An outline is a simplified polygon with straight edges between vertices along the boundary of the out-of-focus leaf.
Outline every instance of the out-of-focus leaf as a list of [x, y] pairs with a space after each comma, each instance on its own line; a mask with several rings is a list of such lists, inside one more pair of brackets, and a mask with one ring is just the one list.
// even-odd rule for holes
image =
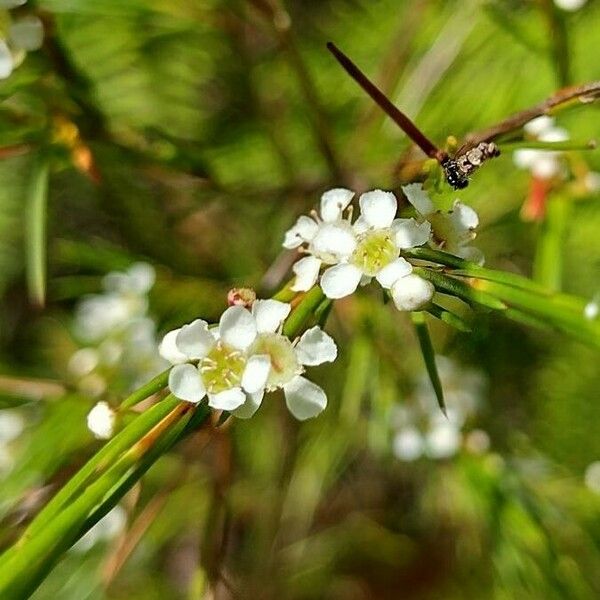
[[26, 229], [25, 238], [27, 262], [27, 277], [30, 300], [39, 306], [43, 306], [45, 302], [46, 286], [46, 244], [47, 206], [49, 167], [48, 157], [38, 156], [34, 162], [32, 168], [25, 206], [26, 214]]

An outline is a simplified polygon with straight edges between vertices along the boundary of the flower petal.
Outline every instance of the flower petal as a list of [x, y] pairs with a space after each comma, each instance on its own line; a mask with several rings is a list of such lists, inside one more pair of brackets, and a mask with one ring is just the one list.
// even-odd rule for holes
[[354, 192], [350, 190], [342, 188], [335, 188], [324, 193], [321, 198], [320, 209], [320, 214], [323, 221], [328, 222], [335, 221], [341, 218], [343, 212], [350, 203], [354, 195]]
[[241, 385], [244, 391], [248, 393], [255, 393], [264, 389], [271, 367], [271, 359], [269, 355], [253, 355], [248, 359], [242, 376]]
[[252, 306], [252, 313], [256, 321], [257, 329], [259, 333], [271, 332], [275, 332], [290, 313], [291, 308], [290, 304], [271, 299], [265, 300], [256, 300]]
[[479, 218], [475, 210], [469, 206], [457, 200], [454, 202], [453, 209], [450, 213], [453, 221], [456, 225], [457, 229], [460, 229], [470, 231], [476, 228], [479, 224]]
[[431, 300], [435, 289], [433, 285], [428, 281], [414, 274], [410, 274], [401, 278], [392, 286], [391, 291], [392, 298], [398, 310], [407, 311], [413, 311], [418, 309]]
[[315, 366], [327, 362], [333, 362], [337, 356], [337, 347], [333, 339], [318, 326], [314, 326], [303, 334], [295, 348], [298, 359], [302, 365], [311, 366]]
[[404, 249], [411, 248], [425, 244], [431, 238], [431, 225], [427, 220], [419, 224], [414, 218], [407, 219], [395, 219], [391, 227], [394, 234], [394, 240], [399, 249]]
[[359, 216], [354, 223], [352, 227], [353, 227], [355, 234], [359, 235], [364, 233], [369, 229], [369, 225], [365, 219], [364, 218], [364, 217], [359, 215]]
[[177, 334], [175, 342], [178, 350], [190, 359], [199, 359], [205, 357], [209, 352], [215, 343], [215, 338], [208, 328], [208, 323], [201, 319], [196, 319], [191, 323], [183, 326]]
[[458, 250], [457, 255], [464, 259], [475, 263], [481, 266], [485, 263], [485, 257], [482, 251], [478, 248], [471, 246], [464, 246]]
[[377, 280], [383, 288], [388, 289], [392, 287], [398, 280], [404, 277], [412, 272], [412, 265], [402, 257], [399, 257], [384, 267], [376, 276]]
[[264, 395], [264, 390], [253, 394], [246, 394], [246, 398], [243, 404], [237, 408], [231, 411], [231, 412], [235, 417], [243, 419], [249, 419], [256, 413], [262, 402]]
[[296, 248], [303, 244], [311, 241], [318, 229], [318, 224], [311, 218], [303, 215], [299, 217], [294, 225], [285, 233], [283, 247], [290, 249]]
[[10, 50], [4, 40], [0, 40], [0, 79], [5, 79], [9, 77], [12, 72], [14, 65], [12, 54]]
[[287, 407], [295, 418], [299, 420], [305, 420], [316, 416], [322, 412], [327, 406], [327, 398], [325, 392], [317, 385], [302, 376], [297, 376], [284, 386], [284, 393]]
[[240, 350], [245, 350], [255, 340], [257, 333], [256, 321], [251, 313], [245, 308], [241, 306], [231, 306], [221, 316], [219, 324], [219, 329], [220, 339], [228, 345]]
[[357, 267], [353, 265], [344, 263], [336, 265], [327, 269], [323, 274], [321, 278], [320, 284], [323, 291], [326, 296], [331, 299], [338, 299], [352, 294], [358, 286], [362, 276], [361, 270]]
[[290, 287], [292, 291], [308, 291], [314, 286], [318, 278], [319, 272], [321, 265], [321, 261], [317, 258], [313, 256], [306, 256], [298, 261], [293, 265], [292, 269], [296, 276], [294, 284]]
[[349, 257], [356, 247], [357, 243], [356, 237], [354, 231], [348, 222], [343, 221], [332, 223], [326, 223], [320, 226], [318, 231], [310, 245], [309, 250], [318, 257], [329, 264], [333, 264]]
[[370, 226], [374, 228], [386, 228], [390, 226], [396, 214], [397, 208], [397, 200], [393, 193], [380, 190], [374, 190], [361, 195], [359, 201], [361, 211], [361, 215], [368, 224]]
[[421, 184], [413, 183], [402, 187], [403, 193], [420, 215], [426, 216], [434, 212], [435, 208], [433, 203], [426, 192], [423, 189]]
[[236, 387], [226, 390], [217, 394], [209, 394], [208, 404], [213, 408], [223, 410], [231, 411], [243, 405], [246, 400], [246, 396], [240, 387]]
[[172, 368], [169, 374], [169, 388], [172, 394], [178, 398], [189, 402], [196, 403], [200, 402], [206, 395], [206, 391], [199, 372], [196, 366], [189, 364], [181, 364]]
[[177, 346], [176, 341], [177, 336], [181, 329], [176, 329], [167, 333], [163, 338], [159, 346], [159, 355], [172, 364], [178, 364], [187, 362], [189, 360], [188, 356], [180, 351]]
[[524, 129], [527, 133], [536, 137], [548, 130], [554, 127], [554, 118], [546, 115], [542, 115], [533, 119], [526, 124], [525, 123]]

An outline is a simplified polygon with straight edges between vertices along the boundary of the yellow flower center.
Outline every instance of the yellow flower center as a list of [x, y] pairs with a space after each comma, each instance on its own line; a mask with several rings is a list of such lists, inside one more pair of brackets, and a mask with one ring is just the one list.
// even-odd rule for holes
[[369, 231], [363, 234], [359, 237], [358, 244], [351, 258], [351, 262], [359, 268], [368, 276], [375, 276], [380, 270], [399, 256], [399, 251], [392, 237], [392, 232], [388, 229], [380, 229], [382, 230]]
[[240, 385], [242, 377], [246, 364], [246, 360], [242, 352], [227, 345], [220, 341], [212, 348], [207, 356], [200, 361], [199, 368], [203, 382], [208, 392], [212, 394], [216, 394]]
[[281, 386], [290, 381], [294, 376], [304, 372], [298, 360], [292, 344], [288, 338], [276, 333], [264, 333], [259, 335], [251, 347], [249, 353], [253, 355], [261, 354], [270, 356], [271, 362], [271, 367], [266, 386], [269, 392]]

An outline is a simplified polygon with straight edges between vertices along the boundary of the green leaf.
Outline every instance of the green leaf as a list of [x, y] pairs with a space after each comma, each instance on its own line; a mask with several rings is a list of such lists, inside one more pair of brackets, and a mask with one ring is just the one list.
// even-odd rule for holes
[[27, 282], [31, 302], [42, 307], [45, 303], [46, 285], [46, 221], [49, 168], [48, 158], [40, 155], [34, 162], [30, 181], [26, 196], [25, 208], [26, 214], [26, 234], [25, 241]]
[[427, 371], [435, 393], [441, 411], [447, 416], [442, 385], [439, 376], [435, 360], [435, 352], [429, 334], [424, 313], [422, 312], [412, 312], [411, 316], [416, 332]]
[[472, 330], [470, 326], [462, 317], [451, 311], [432, 302], [426, 309], [429, 314], [462, 332], [471, 332]]
[[507, 307], [501, 300], [479, 289], [475, 289], [463, 281], [440, 272], [429, 269], [415, 268], [413, 272], [430, 281], [438, 291], [455, 296], [463, 300], [469, 304], [477, 304], [493, 310], [503, 310]]

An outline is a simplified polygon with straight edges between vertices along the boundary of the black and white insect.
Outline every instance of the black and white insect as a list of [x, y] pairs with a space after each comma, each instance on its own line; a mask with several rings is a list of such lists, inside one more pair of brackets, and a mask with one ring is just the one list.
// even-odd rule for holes
[[522, 127], [536, 117], [549, 113], [557, 106], [574, 101], [582, 103], [592, 102], [600, 97], [600, 80], [579, 86], [559, 90], [556, 94], [539, 104], [510, 116], [499, 123], [493, 126], [467, 136], [465, 142], [453, 156], [435, 145], [405, 114], [396, 107], [374, 83], [369, 80], [353, 61], [330, 41], [326, 47], [346, 71], [376, 103], [411, 139], [428, 157], [437, 160], [443, 170], [446, 181], [453, 189], [462, 189], [468, 186], [470, 177], [482, 164], [500, 155], [500, 149], [493, 140]]

